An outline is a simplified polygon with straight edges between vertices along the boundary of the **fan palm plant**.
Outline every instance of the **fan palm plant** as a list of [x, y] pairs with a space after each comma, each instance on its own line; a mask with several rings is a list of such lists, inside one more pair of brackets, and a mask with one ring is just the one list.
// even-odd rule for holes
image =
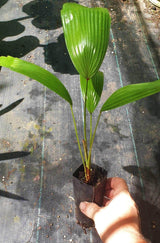
[[[83, 121], [84, 133], [84, 137], [80, 140], [78, 133], [73, 108], [72, 99], [67, 89], [57, 77], [48, 71], [36, 65], [14, 57], [8, 56], [9, 57], [0, 56], [0, 65], [27, 76], [38, 81], [56, 93], [65, 100], [67, 101], [70, 107], [78, 145], [84, 169], [86, 183], [89, 183], [91, 178], [91, 158], [92, 148], [96, 132], [102, 112], [113, 109], [154, 94], [160, 92], [160, 79], [153, 82], [142, 83], [130, 85], [121, 88], [116, 91], [108, 98], [99, 111], [95, 128], [92, 128], [92, 115], [96, 108], [100, 100], [103, 88], [104, 76], [99, 70], [106, 53], [109, 40], [110, 25], [111, 19], [108, 10], [103, 8], [89, 8], [73, 3], [65, 3], [61, 12], [62, 23], [66, 45], [70, 56], [73, 63], [80, 76], [80, 85], [84, 102], [84, 117]], [[87, 128], [86, 115], [88, 111], [90, 118], [90, 135], [87, 137]]]

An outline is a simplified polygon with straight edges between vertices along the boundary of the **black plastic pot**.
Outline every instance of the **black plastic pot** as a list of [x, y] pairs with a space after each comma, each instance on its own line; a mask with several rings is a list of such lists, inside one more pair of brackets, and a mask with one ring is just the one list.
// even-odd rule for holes
[[94, 222], [83, 214], [80, 210], [79, 207], [80, 202], [84, 201], [93, 202], [94, 202], [100, 206], [102, 206], [105, 188], [107, 177], [107, 171], [100, 167], [94, 164], [92, 164], [92, 173], [94, 177], [92, 181], [93, 181], [92, 184], [86, 184], [83, 180], [84, 170], [82, 164], [73, 174], [73, 187], [74, 191], [75, 207], [75, 212], [78, 225], [79, 224], [84, 228], [94, 227]]

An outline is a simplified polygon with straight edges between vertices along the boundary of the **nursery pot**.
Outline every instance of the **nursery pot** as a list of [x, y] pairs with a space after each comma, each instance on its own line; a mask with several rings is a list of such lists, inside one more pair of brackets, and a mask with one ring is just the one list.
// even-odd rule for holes
[[91, 183], [87, 184], [85, 183], [84, 176], [84, 169], [82, 164], [73, 174], [73, 185], [75, 204], [75, 214], [78, 225], [79, 224], [84, 228], [94, 227], [94, 222], [82, 213], [79, 208], [79, 204], [83, 201], [94, 202], [100, 206], [102, 206], [105, 189], [106, 182], [107, 176], [107, 171], [100, 167], [94, 164], [92, 164], [91, 169]]

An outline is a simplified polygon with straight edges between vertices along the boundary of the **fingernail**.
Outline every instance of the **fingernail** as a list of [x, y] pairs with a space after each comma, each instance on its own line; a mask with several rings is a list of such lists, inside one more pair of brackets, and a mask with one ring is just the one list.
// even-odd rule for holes
[[81, 211], [85, 211], [87, 204], [86, 202], [81, 202], [79, 206], [79, 207]]

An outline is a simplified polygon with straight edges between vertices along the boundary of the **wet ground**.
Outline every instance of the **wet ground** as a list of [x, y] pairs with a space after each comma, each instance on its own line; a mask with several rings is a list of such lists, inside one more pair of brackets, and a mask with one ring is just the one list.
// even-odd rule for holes
[[[38, 83], [25, 77], [2, 68], [0, 75], [0, 203], [0, 243], [30, 243], [67, 242], [80, 243], [84, 242], [97, 243], [101, 242], [98, 238], [94, 229], [88, 230], [86, 235], [80, 226], [76, 224], [74, 213], [74, 203], [72, 183], [72, 173], [81, 163], [76, 142], [69, 105], [60, 98]], [[104, 114], [101, 119], [94, 145], [93, 161], [108, 170], [108, 176], [120, 176], [127, 180], [132, 195], [138, 204], [141, 214], [143, 234], [154, 243], [159, 243], [160, 235], [160, 104], [160, 94], [151, 97]], [[74, 109], [78, 126], [79, 134], [82, 134], [82, 108], [76, 105], [81, 103], [81, 97], [77, 73], [70, 60], [65, 46], [60, 17], [60, 10], [65, 0], [32, 1], [28, 0], [0, 0], [0, 55], [12, 55], [37, 64], [54, 73], [66, 86], [70, 92], [75, 105]], [[146, 0], [107, 0], [97, 1], [91, 0], [85, 1], [77, 0], [78, 3], [88, 6], [100, 6], [109, 8], [112, 19], [109, 48], [101, 68], [105, 75], [105, 85], [101, 105], [111, 93], [121, 86], [134, 83], [153, 81], [159, 79], [160, 73], [160, 10]]]

